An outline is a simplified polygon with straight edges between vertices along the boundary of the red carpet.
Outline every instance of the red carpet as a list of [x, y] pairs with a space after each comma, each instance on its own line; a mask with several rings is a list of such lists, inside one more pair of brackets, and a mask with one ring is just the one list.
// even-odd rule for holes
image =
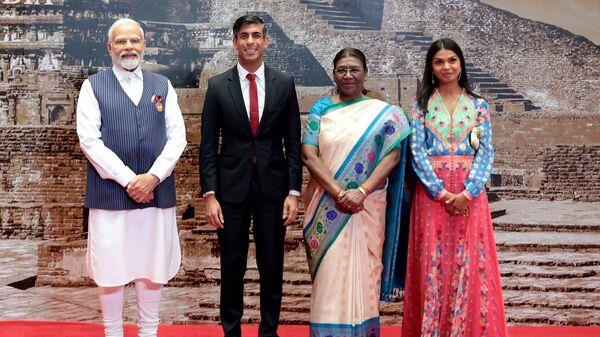
[[[0, 337], [103, 337], [102, 325], [89, 323], [40, 321], [0, 321]], [[509, 331], [510, 337], [600, 337], [600, 326], [590, 327], [566, 327], [544, 326], [510, 326]], [[222, 337], [222, 331], [220, 325], [172, 325], [159, 327], [159, 337]], [[283, 337], [308, 337], [308, 326], [285, 325], [280, 327], [279, 334]], [[382, 337], [400, 337], [400, 326], [384, 326], [382, 330]], [[243, 337], [257, 337], [257, 326], [243, 326]], [[125, 337], [136, 337], [136, 327], [128, 324], [125, 329]]]

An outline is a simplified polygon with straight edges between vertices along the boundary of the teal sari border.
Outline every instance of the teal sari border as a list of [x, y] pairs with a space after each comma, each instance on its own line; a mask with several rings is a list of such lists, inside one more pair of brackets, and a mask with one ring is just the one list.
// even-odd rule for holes
[[401, 144], [402, 142], [407, 136], [411, 134], [411, 130], [407, 129], [394, 143], [390, 145], [381, 158], [381, 159], [378, 163], [384, 158], [392, 151], [396, 149], [400, 149], [402, 150], [403, 148]]
[[312, 142], [303, 142], [300, 144], [305, 145], [307, 145], [315, 147], [319, 148], [317, 147], [320, 147], [316, 144]]
[[363, 141], [367, 138], [369, 133], [371, 132], [375, 125], [380, 119], [386, 111], [393, 106], [388, 104], [378, 115], [374, 120], [369, 126], [365, 132], [357, 142], [357, 143], [353, 148], [345, 160], [340, 167], [340, 168], [334, 177], [335, 179], [339, 178], [343, 170], [348, 163], [362, 144]]
[[[335, 211], [335, 204], [330, 196], [325, 191], [320, 198], [313, 216], [303, 231], [304, 235], [311, 278], [314, 281], [317, 272], [322, 260], [331, 246], [336, 240], [350, 218], [351, 214], [340, 213]], [[364, 142], [370, 135], [376, 125], [380, 122], [381, 118], [393, 105], [387, 104], [379, 113], [356, 143], [336, 173], [334, 179], [338, 180], [341, 174], [346, 170], [349, 163], [357, 161], [355, 157], [356, 152], [362, 147]], [[321, 222], [317, 224], [316, 233], [315, 232], [315, 217], [321, 213], [325, 212], [324, 220], [328, 220], [332, 222], [330, 228], [323, 228], [324, 224]], [[328, 239], [325, 233], [329, 230], [333, 230], [334, 234]], [[372, 172], [380, 160], [377, 160], [368, 171]], [[364, 100], [364, 98], [360, 98], [353, 101], [356, 102]], [[342, 217], [337, 221], [337, 225], [334, 221], [338, 216]], [[345, 106], [352, 104], [348, 102], [342, 102]], [[334, 208], [326, 212], [325, 211], [330, 207]], [[317, 240], [320, 236], [321, 242]], [[330, 205], [325, 205], [326, 201]]]
[[347, 324], [325, 323], [317, 323], [309, 322], [310, 336], [313, 337], [380, 337], [380, 317], [372, 317], [358, 324]]
[[329, 105], [328, 107], [324, 109], [321, 115], [322, 116], [327, 114], [328, 113], [350, 105], [353, 104], [363, 101], [368, 100], [372, 99], [371, 98], [365, 97], [360, 97], [346, 101], [343, 101]]

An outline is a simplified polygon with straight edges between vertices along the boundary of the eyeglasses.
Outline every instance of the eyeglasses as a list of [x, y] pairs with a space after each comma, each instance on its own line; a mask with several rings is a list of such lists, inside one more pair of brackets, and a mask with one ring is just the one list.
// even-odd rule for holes
[[350, 72], [350, 75], [354, 77], [355, 77], [365, 70], [361, 68], [335, 68], [334, 70], [334, 74], [337, 76], [341, 77], [345, 76], [346, 73]]

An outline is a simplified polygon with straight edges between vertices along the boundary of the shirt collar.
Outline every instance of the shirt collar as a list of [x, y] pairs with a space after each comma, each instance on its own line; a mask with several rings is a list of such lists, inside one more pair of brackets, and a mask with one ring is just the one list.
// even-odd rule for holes
[[120, 68], [115, 65], [113, 65], [112, 69], [119, 82], [121, 82], [127, 78], [137, 79], [138, 80], [143, 81], [143, 76], [141, 68], [141, 66], [139, 66], [132, 72], [125, 70]]
[[[246, 80], [246, 76], [249, 72], [242, 66], [238, 63], [237, 68], [240, 79], [245, 80]], [[264, 70], [265, 72], [264, 65], [264, 61], [259, 68], [254, 73], [258, 79], [263, 80], [264, 80]]]

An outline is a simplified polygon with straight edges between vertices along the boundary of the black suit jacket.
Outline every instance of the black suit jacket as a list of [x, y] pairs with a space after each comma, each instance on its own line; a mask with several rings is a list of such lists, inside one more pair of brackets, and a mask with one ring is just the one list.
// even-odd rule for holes
[[[230, 202], [241, 202], [247, 197], [252, 175], [253, 165], [256, 165], [261, 193], [266, 200], [281, 201], [288, 195], [289, 190], [300, 191], [302, 180], [300, 153], [300, 117], [294, 81], [291, 76], [265, 66], [265, 104], [256, 135], [252, 133], [242, 94], [237, 67], [209, 79], [201, 120], [200, 177], [202, 192], [215, 191], [219, 200]], [[222, 142], [219, 148], [219, 136]]]

